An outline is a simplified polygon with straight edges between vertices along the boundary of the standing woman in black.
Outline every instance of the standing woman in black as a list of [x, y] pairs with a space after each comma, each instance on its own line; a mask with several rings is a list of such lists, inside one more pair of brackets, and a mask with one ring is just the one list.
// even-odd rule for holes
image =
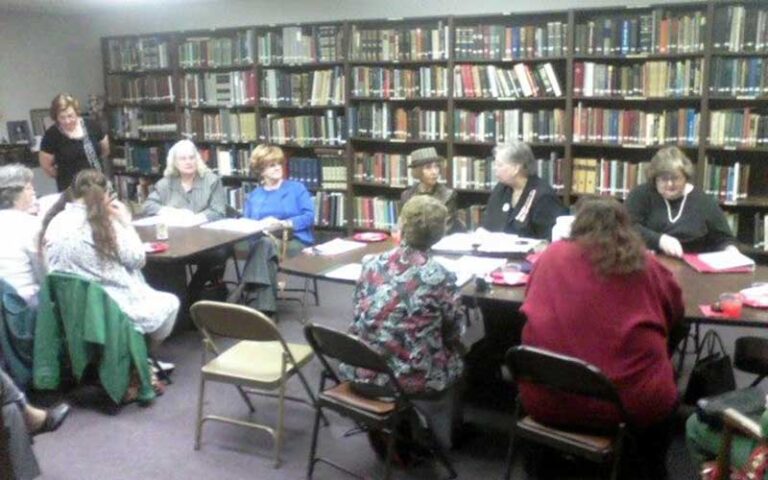
[[50, 107], [50, 116], [56, 123], [47, 129], [42, 139], [39, 156], [39, 162], [41, 167], [48, 175], [56, 180], [58, 190], [62, 191], [71, 185], [74, 178], [80, 171], [91, 168], [100, 171], [104, 170], [104, 160], [109, 156], [109, 141], [107, 136], [96, 122], [87, 121], [80, 116], [80, 105], [77, 99], [66, 93], [61, 93], [54, 98]]

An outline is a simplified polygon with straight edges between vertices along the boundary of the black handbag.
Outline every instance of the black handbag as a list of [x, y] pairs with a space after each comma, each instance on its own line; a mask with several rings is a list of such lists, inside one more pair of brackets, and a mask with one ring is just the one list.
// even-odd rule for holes
[[701, 398], [713, 396], [734, 390], [736, 385], [731, 359], [726, 353], [721, 337], [713, 330], [709, 330], [701, 340], [701, 348], [698, 353], [690, 376], [683, 400], [685, 404], [694, 405]]

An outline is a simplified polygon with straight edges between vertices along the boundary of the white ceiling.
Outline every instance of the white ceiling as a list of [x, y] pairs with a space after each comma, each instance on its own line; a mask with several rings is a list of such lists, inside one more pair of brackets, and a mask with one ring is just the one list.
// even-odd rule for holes
[[124, 7], [145, 6], [153, 6], [198, 3], [221, 3], [232, 0], [0, 0], [0, 11], [6, 10], [59, 14], [83, 14], [90, 11], [112, 9]]

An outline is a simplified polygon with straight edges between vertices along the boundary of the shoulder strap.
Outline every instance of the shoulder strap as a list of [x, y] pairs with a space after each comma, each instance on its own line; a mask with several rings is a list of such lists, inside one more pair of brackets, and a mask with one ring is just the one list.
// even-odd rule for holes
[[81, 119], [82, 127], [84, 135], [83, 138], [83, 144], [85, 153], [89, 163], [91, 167], [99, 171], [102, 171], [102, 167], [97, 155], [92, 141], [87, 130], [85, 119]]

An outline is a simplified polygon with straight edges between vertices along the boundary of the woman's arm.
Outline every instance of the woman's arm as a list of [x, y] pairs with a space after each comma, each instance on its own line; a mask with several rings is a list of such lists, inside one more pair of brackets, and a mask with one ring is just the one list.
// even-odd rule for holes
[[704, 205], [705, 211], [704, 213], [708, 231], [707, 236], [707, 243], [712, 246], [714, 250], [721, 250], [731, 246], [735, 246], [736, 239], [731, 230], [724, 213], [713, 197], [706, 196]]
[[163, 207], [165, 207], [168, 197], [168, 182], [164, 177], [154, 185], [142, 206], [142, 213], [148, 216], [157, 215]]
[[101, 159], [105, 160], [109, 158], [110, 150], [110, 146], [109, 139], [107, 135], [105, 135], [99, 142], [101, 154]]
[[295, 208], [296, 214], [284, 220], [289, 220], [291, 223], [294, 230], [298, 231], [305, 230], [309, 230], [312, 226], [314, 222], [314, 206], [310, 194], [303, 184], [296, 183], [297, 187], [295, 200]]
[[119, 261], [124, 267], [130, 270], [136, 270], [141, 269], [144, 265], [146, 260], [146, 256], [142, 242], [138, 234], [130, 224], [125, 224], [120, 221], [113, 221], [117, 245]]
[[662, 234], [647, 227], [648, 218], [651, 212], [651, 204], [649, 195], [644, 186], [640, 185], [631, 191], [626, 200], [625, 204], [632, 220], [633, 225], [641, 236], [648, 248], [658, 250], [660, 246], [660, 241]]
[[226, 214], [226, 196], [223, 185], [220, 178], [216, 174], [211, 174], [215, 179], [206, 181], [206, 188], [210, 190], [208, 197], [208, 203], [205, 209], [198, 213], [204, 214], [208, 221], [212, 221], [225, 218]]
[[45, 152], [41, 150], [38, 156], [40, 166], [45, 173], [49, 176], [53, 178], [57, 178], [57, 168], [55, 164], [55, 155]]

